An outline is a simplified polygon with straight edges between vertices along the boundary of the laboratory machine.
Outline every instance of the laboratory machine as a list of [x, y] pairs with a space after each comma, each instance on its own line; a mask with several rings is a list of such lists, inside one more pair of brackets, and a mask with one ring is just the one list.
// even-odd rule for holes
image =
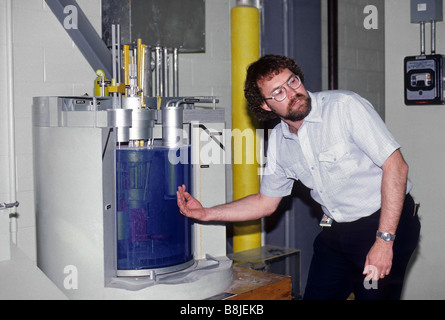
[[[144, 46], [140, 41], [133, 45], [120, 46], [113, 28], [113, 78], [107, 79], [101, 69], [97, 71], [94, 96], [42, 96], [33, 98], [33, 144], [37, 237], [37, 265], [69, 299], [206, 299], [222, 292], [232, 284], [232, 261], [226, 257], [226, 229], [224, 224], [199, 223], [180, 214], [176, 201], [176, 189], [184, 184], [191, 193], [207, 207], [226, 202], [225, 129], [224, 109], [218, 107], [218, 99], [213, 97], [177, 96], [177, 76], [168, 70], [176, 70], [177, 53], [176, 49]], [[173, 94], [165, 96], [166, 87], [172, 87]], [[213, 150], [212, 157], [204, 156], [208, 150]]]

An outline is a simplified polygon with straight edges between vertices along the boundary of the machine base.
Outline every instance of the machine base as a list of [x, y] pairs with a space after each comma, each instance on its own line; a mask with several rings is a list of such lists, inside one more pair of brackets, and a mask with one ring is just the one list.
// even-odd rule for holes
[[[97, 293], [104, 299], [142, 299], [165, 300], [193, 300], [206, 299], [222, 292], [232, 285], [233, 279], [233, 274], [232, 261], [226, 257], [218, 257], [216, 258], [207, 256], [206, 259], [196, 260], [192, 266], [184, 270], [172, 273], [157, 276], [155, 280], [148, 277], [114, 277], [111, 282], [106, 285], [102, 293]], [[210, 287], [209, 283], [213, 284]]]
[[150, 279], [156, 280], [156, 277], [159, 275], [175, 272], [183, 270], [188, 268], [194, 264], [194, 260], [191, 260], [184, 263], [177, 265], [161, 268], [150, 269], [128, 270], [117, 270], [117, 276], [120, 277], [142, 277], [146, 276], [150, 277]]

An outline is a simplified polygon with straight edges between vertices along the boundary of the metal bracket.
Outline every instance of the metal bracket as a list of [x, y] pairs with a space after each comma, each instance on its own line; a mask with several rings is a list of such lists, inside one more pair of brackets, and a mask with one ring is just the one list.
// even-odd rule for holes
[[0, 210], [6, 209], [9, 208], [17, 207], [19, 206], [19, 202], [17, 201], [13, 203], [0, 203]]

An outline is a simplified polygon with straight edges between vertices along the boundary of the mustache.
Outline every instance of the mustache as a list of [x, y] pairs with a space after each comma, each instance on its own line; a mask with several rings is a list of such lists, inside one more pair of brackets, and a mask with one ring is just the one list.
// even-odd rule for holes
[[300, 93], [296, 93], [289, 101], [289, 106], [291, 106], [299, 99], [304, 101], [307, 102], [308, 98], [306, 95]]

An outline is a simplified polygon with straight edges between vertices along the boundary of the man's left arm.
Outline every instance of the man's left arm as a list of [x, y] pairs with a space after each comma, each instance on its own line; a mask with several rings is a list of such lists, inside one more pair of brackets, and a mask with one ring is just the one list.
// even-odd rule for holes
[[[403, 207], [405, 197], [408, 172], [408, 165], [404, 160], [400, 150], [396, 150], [382, 165], [383, 174], [382, 179], [382, 199], [380, 221], [378, 231], [391, 233], [395, 235]], [[365, 264], [364, 274], [368, 275], [367, 279], [379, 280], [377, 278], [382, 278], [390, 273], [392, 265], [393, 251], [393, 241], [386, 241], [376, 236], [376, 241], [368, 253]]]

